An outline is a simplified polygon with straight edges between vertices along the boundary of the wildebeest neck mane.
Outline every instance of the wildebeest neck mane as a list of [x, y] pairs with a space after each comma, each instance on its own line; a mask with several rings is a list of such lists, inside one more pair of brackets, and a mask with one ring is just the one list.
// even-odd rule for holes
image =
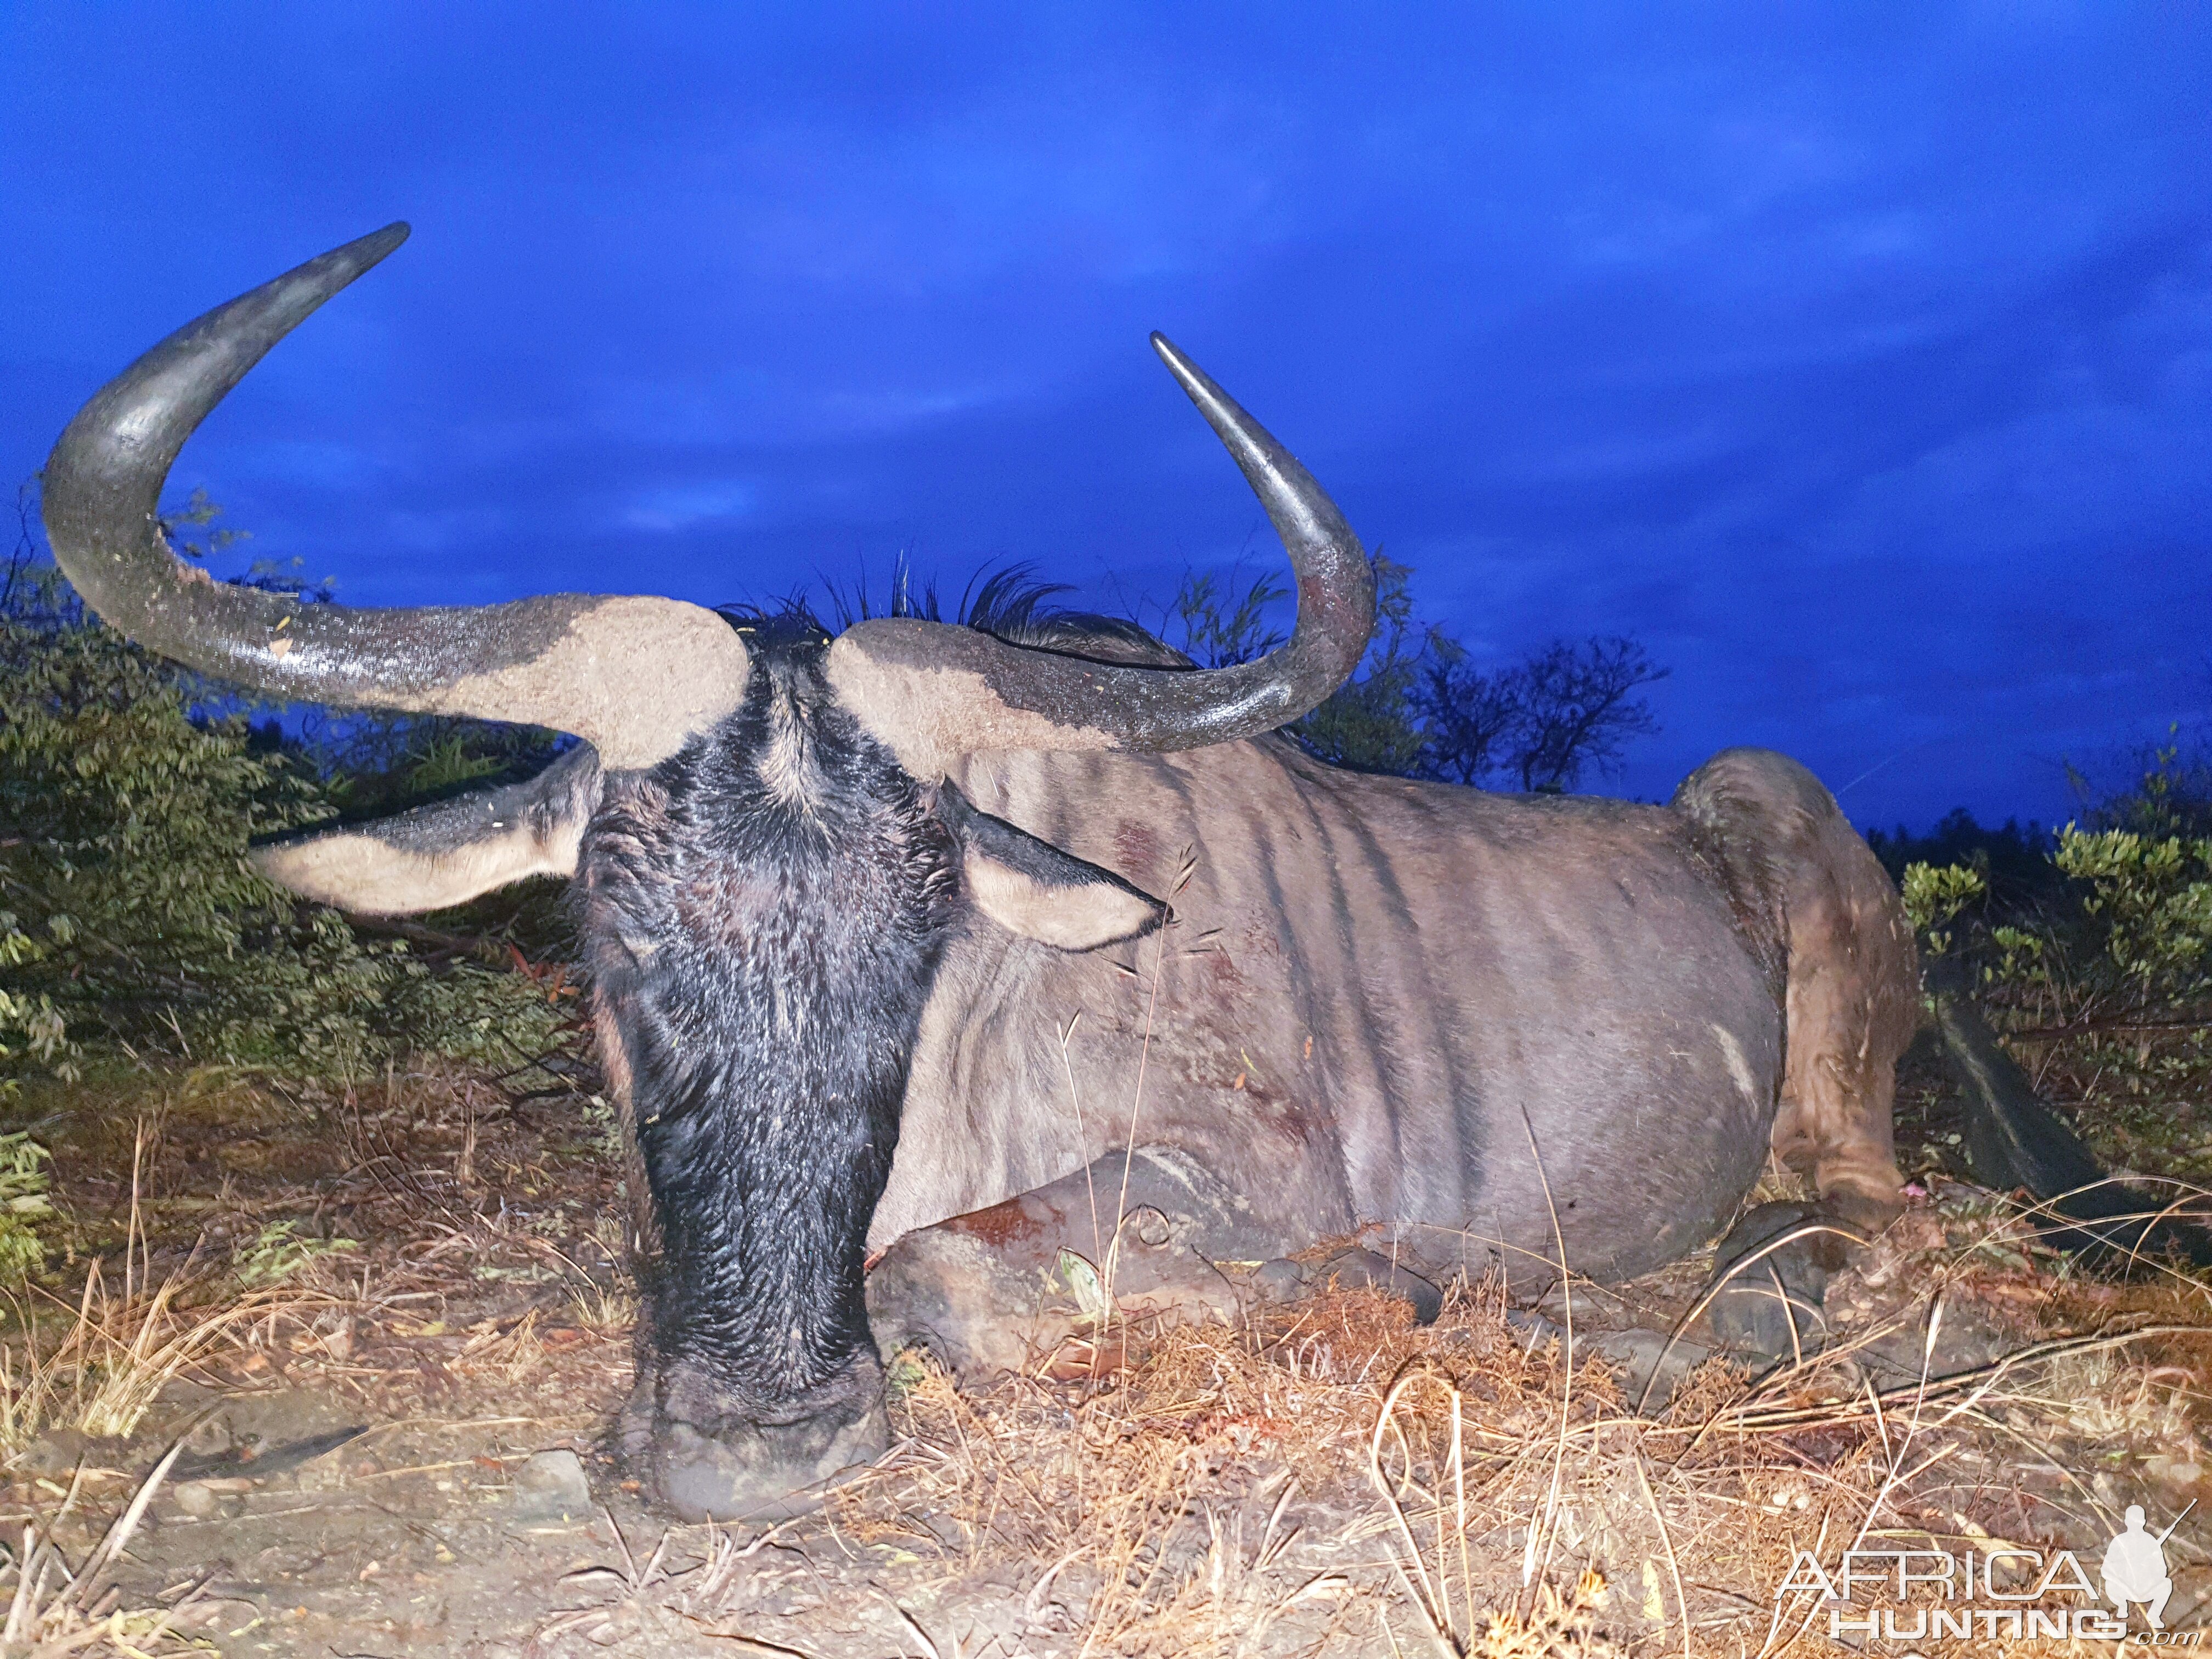
[[830, 589], [827, 618], [803, 592], [771, 605], [726, 604], [716, 609], [742, 635], [768, 640], [811, 637], [825, 642], [842, 629], [878, 614], [933, 621], [949, 620], [1012, 645], [1095, 660], [1139, 666], [1193, 669], [1197, 663], [1132, 619], [1073, 609], [1054, 602], [1071, 587], [1038, 577], [1032, 565], [1022, 563], [988, 572], [970, 583], [952, 617], [947, 618], [933, 586], [915, 590], [902, 580], [895, 581], [889, 602], [879, 614], [861, 589]]

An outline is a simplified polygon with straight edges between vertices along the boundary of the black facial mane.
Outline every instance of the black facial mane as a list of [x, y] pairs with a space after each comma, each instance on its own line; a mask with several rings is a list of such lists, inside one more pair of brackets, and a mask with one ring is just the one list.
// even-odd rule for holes
[[[929, 781], [915, 780], [836, 702], [820, 672], [834, 630], [802, 598], [777, 606], [724, 606], [720, 614], [747, 639], [754, 672], [743, 707], [718, 729], [649, 773], [614, 777], [586, 836], [580, 861], [580, 923], [604, 1029], [621, 1048], [661, 1252], [646, 1268], [650, 1322], [661, 1369], [730, 1410], [799, 1411], [872, 1361], [861, 1267], [866, 1230], [890, 1173], [912, 1054], [939, 955], [959, 913], [959, 860]], [[1056, 588], [1018, 568], [993, 574], [964, 595], [956, 623], [1032, 649], [1171, 668], [1188, 662], [1133, 623], [1059, 608]], [[891, 612], [942, 621], [934, 593], [899, 586]], [[854, 601], [836, 604], [836, 629], [866, 618]]]
[[924, 791], [836, 704], [818, 675], [823, 635], [786, 614], [750, 622], [756, 675], [744, 706], [722, 728], [651, 773], [616, 781], [589, 829], [581, 858], [583, 929], [598, 997], [620, 1040], [662, 1249], [647, 1285], [655, 1345], [665, 1363], [705, 1369], [725, 1399], [783, 1407], [833, 1382], [868, 1342], [860, 1266], [866, 1228], [890, 1170], [911, 1053], [958, 886], [951, 840]]

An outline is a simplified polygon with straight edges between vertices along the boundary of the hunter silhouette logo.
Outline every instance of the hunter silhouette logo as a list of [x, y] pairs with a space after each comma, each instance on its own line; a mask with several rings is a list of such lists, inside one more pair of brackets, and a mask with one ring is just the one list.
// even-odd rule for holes
[[[2107, 1544], [2100, 1563], [2103, 1595], [2073, 1550], [2049, 1552], [1996, 1540], [1960, 1554], [1943, 1549], [1848, 1548], [1835, 1568], [1826, 1568], [1809, 1552], [1799, 1550], [1775, 1600], [1778, 1620], [1809, 1596], [1807, 1621], [1825, 1609], [1832, 1640], [1852, 1637], [1906, 1643], [1933, 1638], [2142, 1641], [2147, 1646], [2197, 1646], [2202, 1632], [2168, 1632], [2162, 1619], [2173, 1588], [2163, 1547], [2195, 1506], [2194, 1501], [2161, 1532], [2150, 1533], [2141, 1505], [2126, 1509], [2124, 1528]], [[2141, 1607], [2148, 1633], [2130, 1638], [2130, 1608]], [[1920, 1659], [1909, 1650], [1900, 1659]]]
[[2145, 1512], [2140, 1505], [2130, 1505], [2124, 1513], [2125, 1529], [2112, 1540], [2102, 1559], [2102, 1576], [2106, 1595], [2124, 1621], [2130, 1603], [2141, 1604], [2152, 1630], [2164, 1630], [2162, 1613], [2173, 1588], [2164, 1558], [2164, 1545], [2195, 1504], [2194, 1500], [2164, 1531], [2154, 1536], [2145, 1529]]

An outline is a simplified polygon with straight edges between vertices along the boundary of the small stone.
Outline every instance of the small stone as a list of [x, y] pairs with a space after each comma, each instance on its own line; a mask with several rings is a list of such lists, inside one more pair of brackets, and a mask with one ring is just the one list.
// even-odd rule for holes
[[89, 1437], [75, 1430], [58, 1429], [32, 1442], [15, 1459], [17, 1468], [33, 1475], [54, 1475], [69, 1473], [84, 1455]]
[[590, 1486], [578, 1455], [571, 1449], [559, 1449], [538, 1452], [528, 1458], [513, 1477], [513, 1511], [517, 1521], [545, 1522], [589, 1520], [592, 1511]]
[[1556, 1319], [1565, 1310], [1571, 1310], [1573, 1316], [1585, 1329], [1617, 1310], [1620, 1305], [1617, 1299], [1601, 1297], [1599, 1294], [1578, 1286], [1567, 1288], [1554, 1285], [1538, 1304], [1540, 1310]]
[[206, 1482], [190, 1480], [178, 1484], [173, 1490], [176, 1504], [186, 1515], [198, 1519], [210, 1519], [217, 1513], [219, 1507], [218, 1496]]
[[1276, 1258], [1261, 1263], [1250, 1275], [1249, 1283], [1262, 1297], [1272, 1302], [1289, 1303], [1298, 1299], [1304, 1291], [1304, 1275], [1298, 1264], [1285, 1258]]
[[2154, 1457], [2148, 1461], [2148, 1471], [2155, 1480], [2168, 1486], [2185, 1487], [2195, 1485], [2203, 1476], [2203, 1468], [2193, 1461], [2165, 1457]]

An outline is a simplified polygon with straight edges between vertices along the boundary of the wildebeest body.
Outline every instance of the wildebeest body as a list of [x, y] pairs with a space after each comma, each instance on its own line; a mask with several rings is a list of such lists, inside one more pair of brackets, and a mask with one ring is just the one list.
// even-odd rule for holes
[[[1274, 738], [1168, 757], [994, 755], [973, 760], [960, 781], [975, 804], [1155, 893], [1174, 892], [1175, 927], [1112, 953], [1068, 957], [978, 921], [950, 943], [915, 1058], [897, 1163], [870, 1232], [879, 1248], [903, 1231], [1045, 1184], [1130, 1139], [1182, 1147], [1217, 1174], [1292, 1244], [1383, 1221], [1418, 1259], [1519, 1266], [1557, 1254], [1529, 1142], [1532, 1126], [1573, 1267], [1601, 1275], [1627, 1275], [1676, 1257], [1717, 1231], [1763, 1163], [1782, 1072], [1782, 998], [1693, 848], [1694, 825], [1674, 810], [1579, 798], [1513, 798], [1336, 770]], [[1064, 1066], [1058, 1031], [1079, 1013]]]
[[867, 1317], [977, 1352], [1068, 1243], [1110, 1255], [1125, 1194], [1074, 1188], [1129, 1147], [1124, 1164], [1144, 1245], [1214, 1268], [1356, 1231], [1429, 1271], [1620, 1276], [1678, 1257], [1722, 1227], [1771, 1150], [1813, 1178], [1825, 1225], [1894, 1213], [1888, 1108], [1917, 994], [1911, 940], [1894, 891], [1817, 781], [1781, 756], [1729, 750], [1691, 777], [1669, 806], [1499, 796], [1333, 770], [1273, 732], [1319, 704], [1361, 660], [1374, 616], [1374, 574], [1354, 532], [1297, 460], [1165, 340], [1153, 345], [1246, 476], [1284, 541], [1297, 583], [1291, 638], [1258, 662], [1194, 672], [1135, 629], [1003, 607], [961, 626], [913, 616], [859, 621], [833, 637], [802, 614], [728, 617], [668, 599], [562, 594], [486, 608], [356, 611], [216, 583], [174, 558], [160, 530], [159, 490], [179, 448], [221, 396], [292, 326], [399, 243], [398, 226], [314, 259], [173, 334], [92, 398], [64, 434], [46, 471], [45, 514], [58, 561], [107, 620], [184, 661], [283, 696], [553, 724], [586, 740], [531, 783], [259, 848], [263, 872], [313, 898], [375, 913], [436, 908], [537, 872], [574, 877], [604, 1066], [633, 1137], [647, 1320], [621, 1442], [672, 1504], [690, 1516], [754, 1514], [884, 1445], [883, 1377]]

